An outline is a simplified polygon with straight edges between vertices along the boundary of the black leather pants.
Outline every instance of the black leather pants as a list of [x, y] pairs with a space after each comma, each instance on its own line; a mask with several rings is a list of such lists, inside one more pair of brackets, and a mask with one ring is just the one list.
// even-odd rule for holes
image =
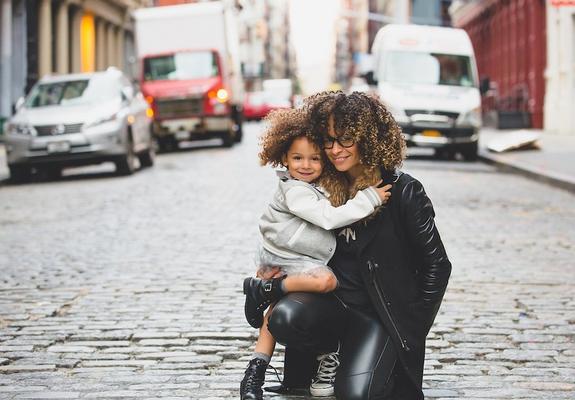
[[280, 300], [275, 306], [269, 320], [269, 329], [278, 343], [319, 354], [335, 351], [340, 343], [340, 358], [341, 364], [337, 372], [335, 384], [336, 398], [345, 400], [368, 399], [385, 399], [393, 389], [393, 381], [392, 377], [397, 358], [397, 353], [385, 329], [376, 317], [347, 307], [334, 294], [291, 293]]

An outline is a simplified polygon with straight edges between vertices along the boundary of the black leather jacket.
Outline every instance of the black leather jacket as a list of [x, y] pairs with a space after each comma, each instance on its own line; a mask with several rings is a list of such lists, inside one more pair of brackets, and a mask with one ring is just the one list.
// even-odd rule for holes
[[[358, 264], [365, 287], [379, 318], [391, 336], [401, 361], [402, 372], [395, 383], [401, 387], [402, 400], [423, 400], [422, 382], [425, 353], [425, 340], [443, 298], [451, 271], [451, 266], [435, 224], [433, 207], [420, 182], [409, 175], [399, 172], [393, 173], [382, 171], [383, 183], [393, 183], [392, 194], [389, 202], [375, 217], [369, 220], [362, 238], [363, 247], [359, 249]], [[285, 379], [283, 389], [309, 385], [308, 375], [312, 373], [313, 354], [287, 346], [285, 356]]]
[[451, 271], [451, 265], [434, 222], [435, 215], [432, 204], [419, 181], [407, 174], [399, 172], [393, 173], [382, 171], [384, 182], [393, 184], [391, 199], [384, 209], [372, 220], [368, 222], [366, 233], [369, 237], [365, 246], [360, 252], [359, 265], [366, 288], [379, 317], [391, 336], [397, 349], [405, 371], [414, 385], [418, 398], [424, 398], [421, 391], [425, 350], [425, 339], [434, 320], [445, 292]]

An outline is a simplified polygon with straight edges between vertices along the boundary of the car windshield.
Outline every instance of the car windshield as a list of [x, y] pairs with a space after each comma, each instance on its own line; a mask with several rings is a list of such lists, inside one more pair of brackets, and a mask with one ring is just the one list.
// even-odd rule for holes
[[65, 81], [41, 83], [36, 85], [26, 100], [26, 107], [68, 106], [84, 104], [90, 104], [113, 99], [121, 94], [119, 83], [114, 80], [107, 77], [96, 75], [89, 79], [82, 79], [71, 81]]
[[170, 55], [146, 58], [144, 61], [144, 80], [148, 81], [165, 80], [186, 80], [208, 78], [218, 76], [219, 72], [216, 58], [214, 53], [209, 51], [202, 51], [200, 52], [186, 52]]
[[405, 83], [441, 85], [471, 87], [475, 86], [473, 72], [471, 66], [471, 60], [469, 56], [446, 54], [418, 52], [398, 51], [389, 51], [382, 54], [383, 61], [380, 65], [382, 69], [379, 72], [380, 80], [392, 83]]
[[95, 75], [89, 79], [82, 79], [76, 80], [41, 83], [35, 86], [26, 101], [25, 106], [31, 108], [51, 106], [66, 106], [92, 104], [113, 99], [121, 95], [119, 83], [115, 80], [104, 76]]

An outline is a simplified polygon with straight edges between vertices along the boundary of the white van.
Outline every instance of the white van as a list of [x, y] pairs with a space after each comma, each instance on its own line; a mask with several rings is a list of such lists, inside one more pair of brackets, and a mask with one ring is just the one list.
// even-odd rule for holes
[[373, 78], [377, 85], [377, 91], [381, 99], [388, 107], [402, 128], [408, 145], [436, 148], [436, 152], [452, 155], [458, 150], [466, 160], [476, 160], [479, 130], [481, 126], [481, 99], [478, 83], [477, 69], [472, 44], [465, 30], [451, 28], [417, 25], [400, 25], [390, 24], [380, 29], [375, 38], [372, 48], [373, 64]]

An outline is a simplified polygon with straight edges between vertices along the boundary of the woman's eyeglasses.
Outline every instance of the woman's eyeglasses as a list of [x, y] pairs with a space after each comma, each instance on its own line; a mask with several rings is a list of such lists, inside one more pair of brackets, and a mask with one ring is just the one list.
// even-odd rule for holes
[[355, 143], [355, 139], [353, 137], [347, 136], [337, 137], [325, 136], [323, 142], [323, 146], [325, 149], [329, 149], [333, 148], [335, 142], [337, 142], [340, 146], [344, 148], [348, 148], [352, 147]]

